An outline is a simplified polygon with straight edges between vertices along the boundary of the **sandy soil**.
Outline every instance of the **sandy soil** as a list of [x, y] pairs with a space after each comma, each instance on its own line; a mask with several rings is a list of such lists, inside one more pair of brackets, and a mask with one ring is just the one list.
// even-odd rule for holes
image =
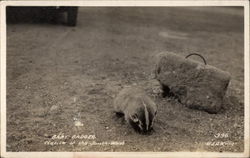
[[[244, 148], [243, 144], [244, 130], [244, 62], [243, 46], [244, 42], [243, 25], [243, 10], [236, 8], [213, 8], [212, 11], [192, 8], [80, 8], [77, 27], [68, 27], [61, 24], [52, 24], [40, 22], [31, 23], [27, 22], [9, 23], [7, 29], [7, 151], [197, 151], [242, 152]], [[173, 99], [154, 95], [154, 87], [152, 83], [154, 64], [152, 56], [162, 51], [170, 51], [183, 55], [195, 52], [202, 54], [207, 60], [208, 64], [212, 65], [228, 72], [233, 76], [224, 101], [223, 108], [218, 114], [210, 114], [206, 112], [186, 108]], [[123, 120], [116, 117], [113, 112], [112, 105], [113, 97], [126, 85], [142, 85], [156, 102], [159, 110], [154, 126], [155, 132], [151, 135], [140, 135], [134, 132]], [[74, 135], [95, 135], [89, 139], [69, 138]], [[46, 141], [62, 143], [67, 143], [63, 145], [45, 145]], [[102, 145], [98, 144], [83, 144], [92, 142], [108, 142]], [[67, 138], [55, 138], [59, 133], [64, 134]], [[121, 144], [108, 145], [112, 141], [116, 141]], [[74, 140], [76, 144], [68, 144]]]

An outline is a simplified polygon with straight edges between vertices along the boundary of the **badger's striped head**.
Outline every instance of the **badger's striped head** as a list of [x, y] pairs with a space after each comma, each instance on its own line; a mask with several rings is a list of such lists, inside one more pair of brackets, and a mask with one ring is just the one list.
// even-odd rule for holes
[[157, 113], [158, 112], [149, 106], [151, 105], [146, 105], [142, 99], [142, 105], [144, 106], [140, 106], [134, 114], [130, 115], [128, 120], [130, 125], [138, 132], [142, 134], [148, 134], [152, 129], [154, 120]]

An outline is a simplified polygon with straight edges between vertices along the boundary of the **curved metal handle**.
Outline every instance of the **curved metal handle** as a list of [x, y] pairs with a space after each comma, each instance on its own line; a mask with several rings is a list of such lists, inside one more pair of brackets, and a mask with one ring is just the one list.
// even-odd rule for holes
[[185, 57], [186, 59], [191, 56], [193, 55], [200, 56], [198, 57], [202, 58], [203, 61], [206, 66], [207, 64], [207, 63], [204, 57], [201, 55], [197, 53], [192, 53], [190, 54]]

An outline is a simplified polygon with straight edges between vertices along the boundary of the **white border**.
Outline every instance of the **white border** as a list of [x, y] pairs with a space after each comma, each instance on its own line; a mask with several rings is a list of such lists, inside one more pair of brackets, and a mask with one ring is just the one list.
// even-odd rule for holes
[[248, 3], [244, 8], [244, 105], [245, 109], [244, 114], [245, 118], [244, 119], [245, 123], [244, 128], [245, 129], [244, 134], [244, 142], [245, 140], [244, 147], [245, 151], [249, 158], [250, 156], [250, 141], [249, 137], [250, 133], [249, 129], [250, 123], [250, 116], [249, 118], [250, 110], [250, 104], [249, 106], [250, 101], [249, 88], [250, 88], [249, 79], [249, 70], [250, 66], [249, 61], [249, 43], [250, 45], [249, 36], [249, 1]]
[[5, 11], [5, 6], [1, 4], [0, 9], [1, 7], [0, 13], [1, 17], [0, 22], [0, 41], [1, 55], [0, 59], [1, 69], [1, 75], [0, 73], [1, 78], [0, 82], [1, 94], [1, 132], [1, 156], [4, 155], [3, 152], [5, 152], [6, 141], [6, 34]]
[[[249, 143], [249, 123], [250, 125], [249, 116], [250, 109], [249, 106], [249, 62], [249, 3], [248, 1], [231, 0], [227, 1], [197, 1], [199, 0], [191, 1], [188, 0], [184, 1], [134, 1], [128, 0], [120, 1], [104, 1], [106, 0], [98, 1], [93, 1], [88, 1], [8, 1], [0, 2], [1, 6], [0, 15], [1, 15], [0, 26], [0, 32], [1, 64], [1, 82], [0, 86], [1, 90], [1, 150], [1, 156], [6, 157], [37, 157], [41, 158], [44, 157], [78, 157], [76, 158], [85, 157], [129, 157], [184, 157], [195, 157], [193, 158], [202, 157], [234, 157], [241, 158], [249, 157], [250, 148]], [[10, 5], [17, 6], [85, 6], [132, 6], [130, 7], [139, 6], [244, 6], [244, 89], [245, 119], [244, 148], [244, 152], [240, 153], [236, 153], [202, 152], [6, 152], [6, 24], [5, 7]]]
[[26, 1], [21, 0], [19, 1], [3, 1], [2, 4], [4, 5], [25, 6], [86, 6], [129, 6], [133, 7], [140, 6], [160, 6], [158, 7], [165, 6], [246, 6], [250, 3], [246, 0], [195, 0], [178, 0], [174, 1], [168, 0], [159, 0], [155, 1], [149, 0], [73, 0], [71, 1], [67, 0], [61, 1], [63, 0], [55, 0], [51, 1], [47, 0], [35, 1], [30, 0]]

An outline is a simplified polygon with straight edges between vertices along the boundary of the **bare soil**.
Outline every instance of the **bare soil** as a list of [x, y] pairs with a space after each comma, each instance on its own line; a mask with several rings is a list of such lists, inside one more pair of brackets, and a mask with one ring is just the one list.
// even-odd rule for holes
[[[197, 151], [240, 152], [244, 151], [244, 30], [243, 8], [237, 8], [180, 8], [176, 7], [142, 8], [121, 8], [117, 7], [111, 8], [84, 7], [79, 9], [77, 27], [67, 27], [61, 23], [53, 24], [42, 22], [25, 22], [9, 23], [7, 27], [7, 151]], [[230, 73], [232, 77], [223, 105], [223, 109], [217, 114], [210, 114], [206, 112], [187, 108], [182, 105], [172, 98], [163, 98], [154, 93], [153, 73], [154, 63], [153, 56], [162, 51], [170, 51], [183, 55], [196, 52], [201, 54], [207, 59], [207, 63]], [[128, 126], [121, 118], [117, 118], [113, 112], [112, 102], [116, 94], [126, 85], [139, 85], [143, 87], [158, 105], [158, 113], [154, 125], [154, 132], [150, 135], [140, 135]], [[106, 142], [117, 141], [120, 145], [99, 144], [85, 145], [77, 144], [81, 141], [90, 142]], [[69, 138], [74, 135], [95, 135], [93, 139]], [[45, 141], [58, 142], [67, 142], [63, 145], [45, 145]], [[60, 133], [69, 136], [66, 138], [54, 139]], [[75, 144], [68, 144], [75, 139]]]

